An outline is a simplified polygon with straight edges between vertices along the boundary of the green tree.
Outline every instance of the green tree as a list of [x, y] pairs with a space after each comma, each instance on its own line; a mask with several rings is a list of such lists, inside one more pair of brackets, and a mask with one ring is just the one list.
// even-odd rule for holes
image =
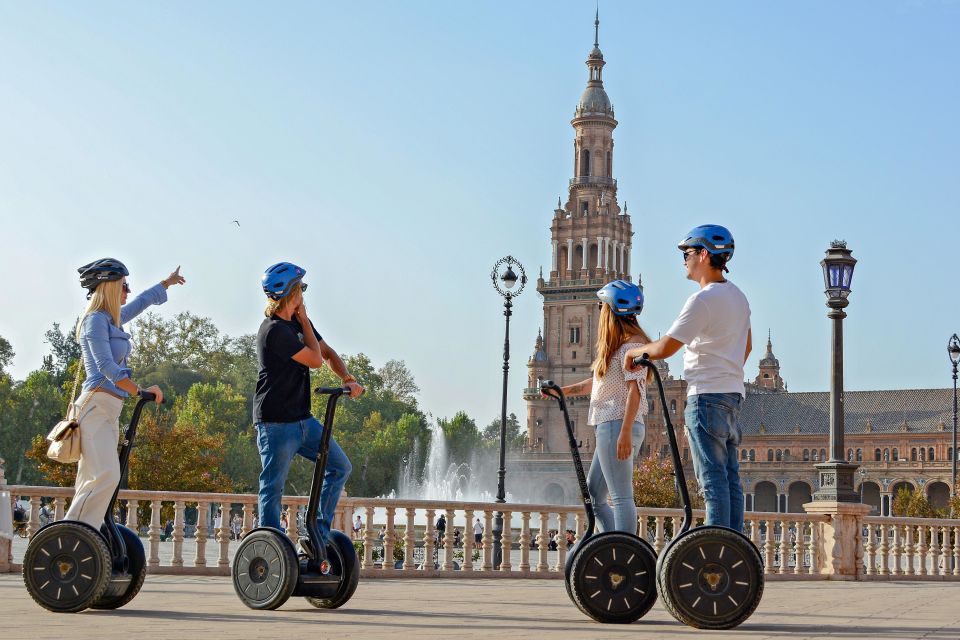
[[[507, 418], [506, 439], [506, 447], [510, 450], [520, 450], [526, 441], [527, 437], [526, 431], [521, 425], [517, 417], [514, 413], [510, 413]], [[497, 417], [484, 429], [483, 436], [483, 440], [492, 446], [499, 446], [501, 418]]]
[[59, 323], [53, 323], [52, 328], [44, 333], [44, 342], [50, 345], [50, 354], [44, 356], [42, 368], [52, 374], [57, 380], [61, 384], [70, 376], [70, 365], [81, 358], [81, 348], [74, 336], [73, 332], [66, 333], [61, 330]]
[[2, 419], [0, 434], [0, 454], [7, 462], [7, 481], [17, 484], [28, 484], [40, 481], [41, 476], [35, 464], [25, 456], [34, 437], [38, 435], [44, 436], [65, 415], [67, 400], [61, 391], [54, 376], [48, 372], [41, 369], [30, 373], [25, 380], [13, 386], [9, 402], [10, 409]]
[[912, 490], [905, 487], [900, 487], [894, 498], [892, 506], [892, 512], [894, 516], [903, 517], [931, 518], [940, 515], [929, 503], [927, 499], [922, 492]]
[[376, 371], [383, 382], [384, 390], [393, 394], [397, 399], [410, 404], [416, 404], [416, 395], [420, 390], [416, 383], [412, 374], [404, 362], [401, 360], [391, 359]]
[[[650, 456], [642, 459], [634, 471], [634, 496], [636, 504], [641, 507], [666, 508], [678, 508], [682, 506], [681, 501], [676, 485], [673, 462], [668, 458], [661, 459]], [[685, 470], [688, 492], [695, 509], [703, 508], [703, 500], [697, 490], [696, 482], [691, 473]]]
[[0, 336], [0, 373], [5, 372], [12, 362], [15, 355], [13, 348], [9, 341], [4, 338], [5, 337]]
[[483, 436], [477, 426], [475, 421], [461, 410], [450, 419], [439, 419], [438, 423], [447, 441], [448, 450], [451, 460], [460, 463], [469, 462], [472, 453], [483, 446]]

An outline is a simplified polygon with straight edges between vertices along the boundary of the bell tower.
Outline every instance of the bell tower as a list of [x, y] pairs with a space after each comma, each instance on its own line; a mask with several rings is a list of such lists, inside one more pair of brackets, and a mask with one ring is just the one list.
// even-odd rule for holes
[[[544, 301], [543, 329], [528, 365], [528, 387], [525, 397], [528, 409], [528, 446], [535, 451], [546, 453], [568, 451], [562, 416], [554, 401], [541, 399], [535, 390], [538, 379], [552, 379], [561, 386], [590, 377], [598, 315], [596, 291], [614, 279], [629, 280], [632, 228], [626, 205], [621, 209], [617, 196], [617, 181], [613, 176], [614, 147], [613, 132], [618, 123], [603, 83], [604, 58], [599, 46], [599, 15], [595, 19], [595, 41], [586, 61], [588, 80], [571, 121], [574, 132], [573, 178], [569, 179], [567, 201], [558, 200], [550, 225], [552, 252], [551, 268], [546, 279], [542, 271], [536, 287]], [[593, 451], [592, 429], [586, 429], [588, 401], [582, 398], [567, 401], [577, 435], [583, 442], [585, 454]]]
[[754, 382], [756, 385], [776, 391], [785, 391], [785, 384], [780, 374], [780, 365], [778, 359], [773, 355], [771, 337], [768, 329], [768, 340], [766, 353], [759, 363], [759, 373]]

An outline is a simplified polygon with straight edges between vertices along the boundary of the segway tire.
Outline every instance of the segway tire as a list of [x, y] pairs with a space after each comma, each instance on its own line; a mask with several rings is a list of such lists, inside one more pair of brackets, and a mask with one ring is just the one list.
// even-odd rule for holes
[[44, 527], [33, 536], [25, 554], [22, 567], [23, 579], [29, 594], [41, 607], [56, 613], [73, 613], [87, 609], [105, 593], [109, 585], [112, 565], [110, 550], [100, 533], [87, 525], [73, 521], [60, 521]]
[[747, 620], [760, 603], [764, 587], [763, 562], [755, 546], [743, 535], [731, 529], [711, 526], [703, 526], [691, 530], [671, 543], [659, 560], [657, 581], [663, 605], [676, 620], [694, 628], [718, 630], [732, 629]]
[[138, 535], [133, 530], [118, 524], [117, 529], [123, 539], [127, 554], [128, 562], [128, 568], [131, 580], [124, 592], [116, 596], [104, 595], [90, 606], [94, 609], [119, 609], [134, 599], [143, 586], [147, 572], [147, 567], [144, 547]]
[[307, 596], [306, 600], [314, 607], [325, 609], [336, 609], [349, 601], [358, 586], [360, 574], [360, 563], [351, 539], [341, 531], [333, 530], [327, 543], [327, 557], [331, 564], [331, 572], [341, 576], [341, 581], [336, 591], [332, 596], [325, 598]]
[[656, 602], [656, 555], [650, 544], [636, 536], [625, 533], [611, 531], [594, 536], [585, 541], [574, 558], [567, 583], [574, 602], [587, 616], [601, 623], [626, 624], [634, 622], [644, 616]]
[[246, 535], [236, 553], [232, 571], [232, 581], [236, 594], [248, 608], [260, 610], [272, 610], [280, 607], [289, 599], [297, 585], [299, 573], [299, 563], [296, 552], [291, 542], [282, 533], [269, 529], [258, 529]]

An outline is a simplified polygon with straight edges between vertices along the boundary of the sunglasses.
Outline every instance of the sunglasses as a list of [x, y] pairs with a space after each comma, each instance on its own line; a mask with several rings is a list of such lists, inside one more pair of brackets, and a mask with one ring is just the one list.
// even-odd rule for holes
[[691, 256], [698, 255], [700, 251], [701, 250], [697, 249], [688, 252], [684, 252], [683, 255], [683, 260], [685, 264]]
[[301, 282], [300, 284], [301, 292], [306, 292], [309, 284]]
[[122, 291], [127, 294], [131, 293], [131, 289], [128, 283], [124, 282], [122, 285]]

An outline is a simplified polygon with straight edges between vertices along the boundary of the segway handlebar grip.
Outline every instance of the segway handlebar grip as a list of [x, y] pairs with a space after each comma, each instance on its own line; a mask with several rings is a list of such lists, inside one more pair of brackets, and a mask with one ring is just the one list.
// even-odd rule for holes
[[648, 359], [648, 354], [644, 353], [642, 356], [633, 358], [632, 362], [634, 366], [645, 366], [650, 367], [654, 366], [652, 362]]
[[[145, 390], [141, 389], [137, 394], [140, 398], [147, 401], [151, 401], [156, 402], [156, 394]], [[160, 403], [165, 403], [165, 398], [164, 400]]]
[[349, 395], [350, 389], [346, 387], [318, 387], [313, 391], [319, 395]]

